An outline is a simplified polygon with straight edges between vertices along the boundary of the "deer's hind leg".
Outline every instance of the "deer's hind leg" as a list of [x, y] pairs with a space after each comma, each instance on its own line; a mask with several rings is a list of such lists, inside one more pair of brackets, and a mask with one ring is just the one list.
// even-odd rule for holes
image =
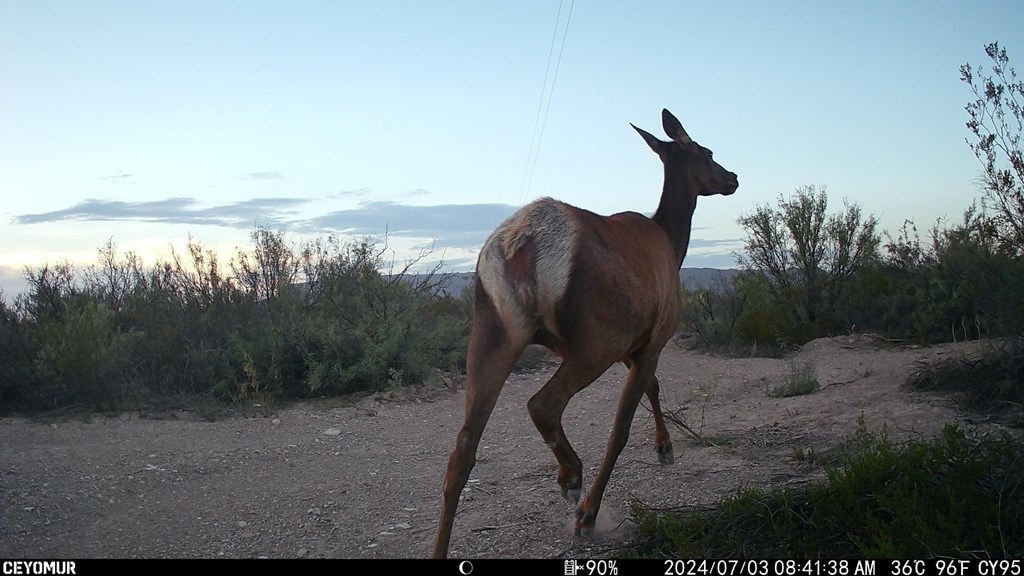
[[569, 401], [577, 392], [594, 382], [613, 362], [597, 364], [581, 362], [571, 357], [566, 358], [553, 376], [527, 403], [530, 416], [545, 442], [552, 451], [558, 464], [558, 481], [563, 497], [573, 504], [579, 503], [582, 486], [582, 462], [566, 437], [562, 424], [562, 416]]
[[474, 321], [467, 358], [467, 382], [464, 423], [457, 436], [455, 446], [449, 458], [443, 486], [443, 503], [434, 553], [434, 558], [444, 558], [448, 550], [451, 532], [461, 493], [475, 464], [477, 450], [482, 434], [502, 388], [515, 362], [526, 346], [525, 338], [512, 333], [503, 325], [491, 300], [478, 284], [475, 297], [474, 312]]
[[674, 463], [674, 452], [671, 440], [665, 424], [659, 398], [660, 385], [656, 375], [652, 374], [650, 383], [646, 391], [646, 395], [651, 405], [655, 424], [655, 446], [659, 461], [662, 465], [668, 465]]

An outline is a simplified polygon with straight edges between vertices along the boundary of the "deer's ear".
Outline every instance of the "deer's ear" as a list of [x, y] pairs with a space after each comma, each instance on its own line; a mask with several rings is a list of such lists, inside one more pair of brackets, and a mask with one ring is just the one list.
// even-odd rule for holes
[[692, 140], [685, 131], [677, 118], [670, 112], [664, 108], [662, 113], [663, 119], [663, 126], [666, 133], [670, 138], [681, 145], [685, 145], [692, 142]]
[[649, 133], [639, 128], [632, 124], [630, 124], [644, 139], [652, 150], [656, 153], [660, 155], [662, 150], [663, 142]]

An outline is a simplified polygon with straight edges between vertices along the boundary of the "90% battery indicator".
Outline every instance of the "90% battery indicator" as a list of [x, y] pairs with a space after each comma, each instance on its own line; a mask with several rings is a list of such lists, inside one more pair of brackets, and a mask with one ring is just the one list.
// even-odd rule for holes
[[588, 560], [584, 562], [573, 560], [565, 560], [564, 567], [564, 576], [618, 576], [618, 570], [615, 560]]

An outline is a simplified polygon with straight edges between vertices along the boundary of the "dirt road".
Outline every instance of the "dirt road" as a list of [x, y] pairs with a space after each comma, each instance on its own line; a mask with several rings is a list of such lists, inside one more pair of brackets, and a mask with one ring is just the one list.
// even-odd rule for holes
[[[344, 407], [334, 400], [287, 406], [274, 418], [232, 418], [206, 423], [187, 411], [154, 419], [132, 414], [73, 419], [0, 419], [0, 557], [425, 557], [431, 552], [440, 501], [443, 469], [462, 419], [464, 392], [441, 391], [420, 399], [380, 394]], [[812, 341], [792, 360], [722, 357], [687, 351], [670, 342], [659, 365], [663, 403], [715, 445], [702, 445], [678, 428], [671, 428], [677, 456], [675, 465], [659, 466], [653, 446], [653, 421], [645, 409], [638, 410], [631, 435], [608, 486], [596, 541], [576, 541], [572, 535], [572, 507], [559, 497], [554, 460], [527, 416], [526, 401], [552, 373], [550, 368], [509, 378], [487, 430], [453, 533], [452, 555], [481, 557], [576, 557], [605, 553], [617, 540], [629, 537], [629, 524], [621, 524], [635, 499], [659, 508], [708, 504], [742, 486], [764, 486], [803, 481], [821, 474], [818, 467], [795, 458], [798, 449], [824, 454], [855, 428], [860, 414], [871, 429], [887, 425], [894, 439], [933, 434], [959, 415], [951, 402], [939, 396], [906, 391], [901, 384], [915, 361], [962, 353], [973, 344], [921, 348], [889, 347], [863, 336]], [[601, 460], [625, 369], [618, 365], [573, 400], [565, 416], [565, 431], [584, 462], [586, 489]], [[766, 393], [791, 371], [793, 362], [810, 363], [823, 389], [805, 396], [778, 399]]]

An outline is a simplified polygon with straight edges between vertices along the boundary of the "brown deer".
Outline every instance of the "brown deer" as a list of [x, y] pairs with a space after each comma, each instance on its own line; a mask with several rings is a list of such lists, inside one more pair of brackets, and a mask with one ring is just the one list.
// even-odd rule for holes
[[556, 373], [528, 402], [529, 415], [558, 462], [558, 481], [563, 496], [573, 503], [579, 502], [582, 484], [582, 462], [566, 438], [560, 419], [571, 397], [621, 360], [629, 369], [601, 468], [586, 498], [577, 506], [575, 534], [591, 537], [606, 485], [626, 441], [635, 411], [644, 393], [650, 401], [655, 423], [655, 447], [661, 464], [674, 462], [673, 449], [658, 400], [659, 386], [655, 373], [661, 351], [676, 329], [682, 304], [679, 271], [689, 243], [692, 219], [698, 196], [730, 195], [738, 188], [738, 177], [712, 160], [712, 152], [693, 141], [669, 110], [663, 110], [663, 128], [672, 141], [667, 143], [633, 126], [664, 163], [664, 184], [659, 206], [652, 219], [631, 211], [606, 217], [548, 198], [530, 203], [501, 224], [482, 247], [476, 270], [472, 332], [468, 350], [465, 419], [448, 462], [443, 488], [444, 498], [433, 556], [446, 558], [459, 497], [475, 464], [479, 441], [502, 388], [518, 357], [529, 343], [544, 345], [563, 359]]

